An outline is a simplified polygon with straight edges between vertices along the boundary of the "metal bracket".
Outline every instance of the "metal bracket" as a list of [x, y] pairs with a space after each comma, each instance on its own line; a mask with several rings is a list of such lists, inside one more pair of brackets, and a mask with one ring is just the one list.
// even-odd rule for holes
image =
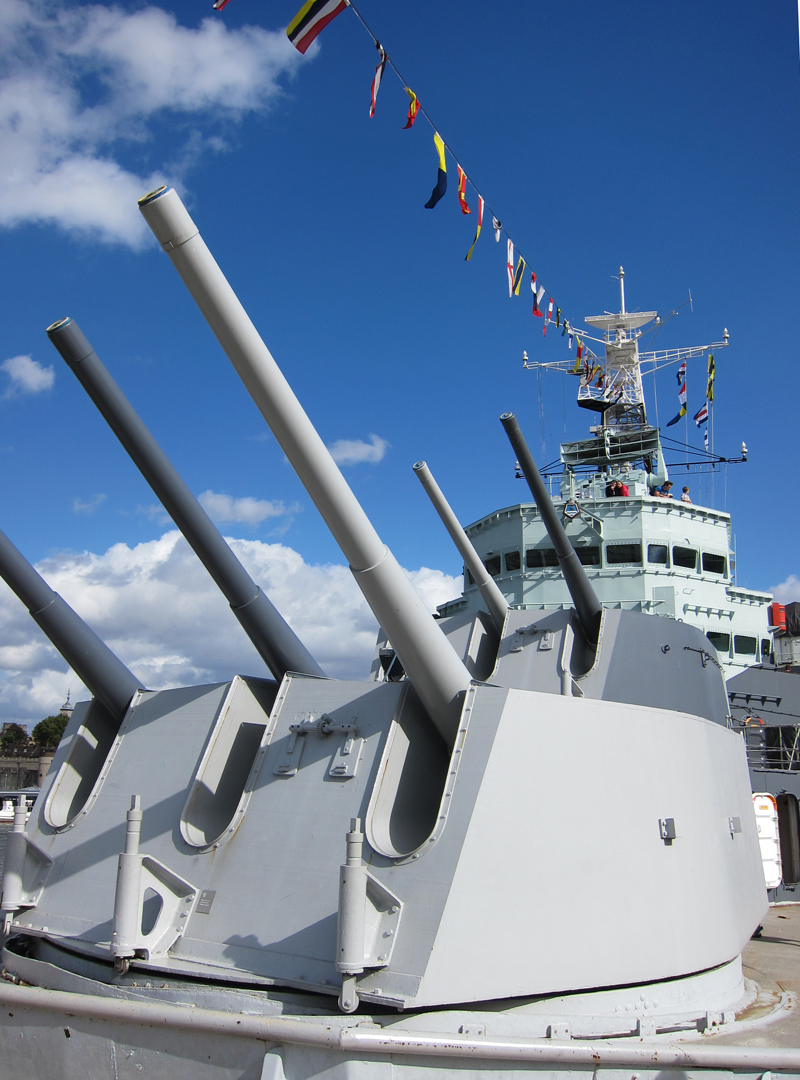
[[674, 818], [669, 818], [659, 819], [659, 829], [660, 835], [666, 846], [670, 846], [677, 835], [676, 832]]
[[290, 725], [285, 747], [273, 770], [276, 776], [291, 777], [297, 774], [305, 745], [305, 740], [308, 735], [316, 734], [324, 737], [332, 734], [343, 735], [342, 743], [337, 747], [328, 770], [329, 777], [348, 780], [356, 775], [365, 740], [356, 736], [357, 715], [352, 716], [348, 722], [338, 722], [326, 713], [316, 716], [310, 713], [303, 716]]
[[345, 1012], [352, 1012], [359, 1006], [356, 977], [368, 968], [381, 968], [389, 965], [397, 934], [403, 907], [402, 901], [367, 870], [362, 857], [363, 836], [360, 818], [353, 818], [346, 839], [347, 853], [346, 862], [340, 867], [336, 967], [343, 977], [342, 992], [339, 999], [340, 1008]]
[[352, 734], [347, 734], [335, 753], [328, 771], [330, 776], [341, 779], [349, 779], [356, 775], [364, 744], [364, 739], [356, 737]]
[[326, 713], [322, 713], [319, 717], [315, 718], [312, 714], [308, 714], [297, 722], [289, 725], [289, 732], [301, 735], [305, 735], [316, 732], [322, 735], [326, 735], [334, 733], [355, 733], [356, 728], [357, 716], [353, 716], [347, 723], [338, 723]]
[[37, 905], [52, 865], [52, 859], [32, 844], [25, 834], [27, 816], [24, 799], [21, 800], [15, 811], [13, 830], [8, 837], [5, 861], [5, 870], [2, 879], [2, 895], [0, 899], [0, 909], [8, 916], [24, 908], [31, 908]]
[[147, 960], [154, 956], [165, 955], [183, 933], [198, 890], [155, 858], [138, 853], [142, 819], [140, 796], [133, 796], [127, 818], [125, 848], [119, 857], [110, 947], [117, 971], [121, 973], [127, 971], [130, 959], [137, 956]]
[[[305, 744], [305, 739], [298, 738], [299, 732], [291, 729], [286, 739], [286, 744], [282, 754], [278, 759], [273, 769], [274, 776], [292, 777], [297, 773]], [[296, 728], [297, 724], [292, 726]]]

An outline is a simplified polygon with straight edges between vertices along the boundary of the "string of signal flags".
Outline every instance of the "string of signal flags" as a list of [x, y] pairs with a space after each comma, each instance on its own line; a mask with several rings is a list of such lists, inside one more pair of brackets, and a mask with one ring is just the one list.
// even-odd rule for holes
[[[462, 215], [472, 215], [472, 210], [467, 200], [467, 184], [471, 187], [477, 198], [477, 219], [474, 237], [464, 259], [470, 261], [482, 231], [485, 213], [490, 217], [496, 243], [506, 234], [506, 263], [509, 297], [519, 296], [526, 271], [530, 271], [530, 286], [532, 294], [532, 315], [542, 320], [543, 336], [552, 323], [567, 338], [570, 351], [575, 338], [577, 353], [575, 371], [580, 372], [582, 362], [596, 358], [544, 286], [528, 261], [522, 254], [435, 126], [417, 97], [351, 0], [307, 0], [286, 28], [288, 39], [300, 53], [304, 54], [323, 29], [346, 9], [350, 8], [373, 41], [380, 57], [371, 84], [369, 112], [370, 119], [375, 116], [378, 94], [386, 68], [390, 68], [401, 82], [410, 102], [403, 130], [410, 130], [419, 116], [423, 116], [432, 129], [434, 145], [438, 160], [437, 180], [424, 208], [434, 209], [447, 192], [447, 153], [456, 164], [458, 202]], [[218, 11], [226, 7], [230, 0], [215, 0], [212, 7]]]

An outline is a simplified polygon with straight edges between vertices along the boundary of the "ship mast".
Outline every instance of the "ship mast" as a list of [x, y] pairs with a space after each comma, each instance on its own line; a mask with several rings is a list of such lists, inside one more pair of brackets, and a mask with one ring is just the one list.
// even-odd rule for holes
[[[624, 269], [619, 266], [620, 312], [585, 317], [589, 331], [572, 327], [567, 328], [584, 342], [584, 354], [580, 361], [566, 360], [540, 362], [523, 357], [523, 366], [529, 369], [540, 368], [557, 370], [579, 377], [577, 405], [600, 414], [600, 423], [590, 429], [595, 439], [562, 446], [562, 460], [567, 464], [611, 463], [615, 460], [649, 457], [658, 450], [658, 432], [647, 424], [642, 375], [724, 347], [729, 344], [727, 328], [721, 341], [705, 345], [639, 353], [639, 339], [648, 327], [660, 326], [664, 322], [655, 311], [627, 312], [625, 296]], [[598, 356], [585, 346], [587, 340], [603, 346], [604, 356]]]

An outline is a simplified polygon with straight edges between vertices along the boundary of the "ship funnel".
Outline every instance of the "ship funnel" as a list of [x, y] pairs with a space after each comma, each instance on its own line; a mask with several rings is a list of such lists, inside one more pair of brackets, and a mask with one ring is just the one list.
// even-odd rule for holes
[[500, 418], [539, 511], [555, 550], [580, 623], [587, 639], [593, 645], [597, 644], [602, 610], [602, 606], [559, 519], [518, 423], [513, 413], [505, 413]]
[[339, 545], [362, 592], [389, 639], [419, 697], [446, 743], [452, 746], [459, 721], [463, 696], [470, 683], [470, 674], [425, 607], [407, 577], [376, 532], [198, 232], [197, 228], [175, 191], [163, 186], [139, 201], [141, 213], [170, 258]]
[[115, 719], [121, 722], [134, 695], [144, 684], [123, 664], [64, 600], [53, 591], [4, 534], [0, 531], [0, 575], [28, 609], [32, 617], [62, 656], [87, 687], [93, 696], [102, 703]]
[[414, 464], [413, 469], [461, 555], [487, 607], [498, 633], [502, 635], [505, 619], [509, 605], [496, 583], [487, 570], [469, 538], [448, 503], [425, 462], [421, 461]]
[[322, 677], [324, 673], [267, 597], [253, 581], [188, 488], [98, 357], [76, 323], [68, 318], [50, 325], [47, 330], [50, 339], [73, 372], [227, 599], [233, 612], [275, 678], [279, 682], [288, 670]]

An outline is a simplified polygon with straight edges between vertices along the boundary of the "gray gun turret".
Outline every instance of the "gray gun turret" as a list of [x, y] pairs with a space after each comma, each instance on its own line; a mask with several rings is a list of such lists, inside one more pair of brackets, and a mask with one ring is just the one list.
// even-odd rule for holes
[[139, 200], [141, 212], [182, 278], [345, 555], [355, 579], [384, 630], [429, 715], [448, 745], [453, 745], [465, 693], [470, 684], [469, 672], [428, 612], [403, 571], [376, 532], [198, 232], [197, 228], [174, 189], [162, 187]]
[[[3, 954], [6, 970], [58, 1000], [39, 1032], [55, 1031], [52, 1059], [67, 1022], [77, 1029], [69, 1054], [85, 1040], [62, 987], [88, 995], [82, 1014], [98, 1026], [110, 1004], [127, 1021], [135, 986], [148, 985], [147, 1022], [103, 1030], [103, 1038], [163, 1051], [151, 1032], [175, 1000], [219, 1029], [219, 1017], [258, 1015], [260, 1046], [235, 1068], [317, 1077], [361, 1060], [346, 1040], [372, 1032], [372, 1014], [363, 1013], [358, 1026], [333, 1020], [324, 994], [346, 1012], [374, 1004], [378, 1036], [410, 1041], [427, 1056], [431, 1032], [480, 1031], [510, 1054], [572, 1030], [616, 1037], [709, 1022], [710, 1010], [733, 1009], [744, 993], [738, 956], [764, 913], [766, 895], [744, 745], [727, 724], [726, 691], [700, 629], [621, 608], [601, 613], [511, 416], [504, 418], [569, 583], [577, 611], [517, 594], [506, 612], [474, 611], [474, 591], [450, 614], [434, 622], [379, 539], [172, 190], [159, 189], [141, 207], [337, 539], [382, 628], [372, 681], [315, 678], [288, 670], [281, 684], [237, 675], [227, 682], [138, 693], [120, 725], [95, 723], [99, 738], [77, 714], [56, 755], [24, 837], [19, 833], [4, 899], [11, 938]], [[308, 1035], [310, 1014], [318, 1015], [313, 1056], [283, 1058]], [[380, 663], [389, 641], [407, 678]], [[280, 1050], [267, 1062], [264, 1041]]]
[[501, 416], [501, 421], [507, 434], [551, 540], [583, 630], [588, 641], [593, 644], [597, 643], [602, 610], [602, 606], [557, 515], [534, 460], [513, 413], [506, 413]]
[[96, 699], [100, 701], [117, 721], [122, 720], [133, 696], [144, 684], [123, 664], [64, 600], [52, 590], [34, 568], [27, 561], [4, 533], [0, 532], [0, 574], [28, 609], [32, 617], [62, 656], [84, 683]]
[[49, 338], [63, 357], [227, 599], [234, 614], [278, 682], [288, 670], [324, 677], [324, 673], [267, 597], [253, 581], [186, 485], [98, 357], [74, 320], [67, 318], [52, 324], [47, 330]]

